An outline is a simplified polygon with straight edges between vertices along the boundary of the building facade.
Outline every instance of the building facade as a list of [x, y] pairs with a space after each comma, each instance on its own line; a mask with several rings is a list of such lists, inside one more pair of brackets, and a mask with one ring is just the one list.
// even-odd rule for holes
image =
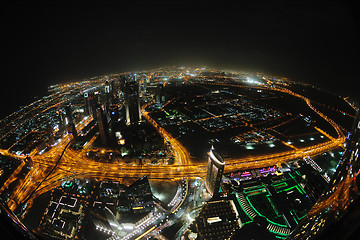
[[221, 156], [216, 152], [215, 151], [213, 147], [212, 147], [208, 155], [208, 160], [207, 173], [205, 183], [206, 188], [210, 195], [214, 197], [218, 195], [219, 190], [225, 165], [225, 163]]
[[126, 124], [128, 125], [137, 123], [142, 120], [141, 119], [140, 99], [139, 96], [139, 86], [138, 82], [134, 81], [128, 81], [125, 83], [124, 92], [125, 103], [126, 119]]

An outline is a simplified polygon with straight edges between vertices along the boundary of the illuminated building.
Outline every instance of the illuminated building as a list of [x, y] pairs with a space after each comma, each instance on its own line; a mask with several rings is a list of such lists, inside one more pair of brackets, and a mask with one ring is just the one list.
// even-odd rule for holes
[[85, 115], [89, 115], [90, 113], [90, 105], [89, 98], [89, 94], [90, 93], [86, 92], [84, 94], [84, 111]]
[[103, 145], [107, 145], [108, 143], [109, 138], [108, 135], [108, 124], [106, 119], [106, 115], [105, 117], [102, 110], [100, 107], [96, 109], [97, 120], [98, 122], [99, 131], [101, 139], [101, 141]]
[[109, 113], [111, 121], [111, 124], [113, 124], [118, 121], [120, 116], [119, 115], [119, 109], [117, 104], [111, 104], [109, 107]]
[[142, 120], [141, 119], [141, 111], [140, 107], [139, 90], [139, 86], [137, 82], [133, 80], [129, 80], [131, 81], [126, 81], [124, 90], [125, 100], [126, 121], [127, 126], [128, 125], [132, 124], [137, 123]]
[[97, 118], [96, 111], [96, 110], [99, 106], [98, 99], [98, 95], [96, 94], [92, 94], [92, 95], [88, 97], [89, 107], [89, 111], [92, 115], [95, 120]]
[[104, 89], [105, 99], [104, 99], [105, 101], [106, 109], [108, 109], [110, 105], [114, 102], [114, 81], [110, 81], [106, 80]]
[[213, 197], [218, 195], [219, 190], [222, 177], [224, 169], [225, 163], [221, 156], [219, 154], [215, 152], [213, 146], [210, 150], [208, 158], [207, 173], [206, 177], [205, 184], [207, 190]]
[[154, 205], [153, 197], [151, 189], [147, 176], [145, 176], [139, 179], [130, 186], [129, 186], [127, 190], [129, 202], [133, 212], [136, 213], [148, 212], [152, 210], [154, 206]]
[[68, 129], [68, 132], [72, 134], [74, 138], [77, 138], [77, 131], [74, 123], [73, 122], [73, 118], [72, 114], [71, 105], [67, 105], [65, 108], [66, 116], [66, 121]]
[[360, 119], [359, 112], [357, 112], [352, 130], [348, 135], [346, 142], [346, 149], [334, 175], [326, 189], [308, 214], [292, 233], [289, 237], [292, 239], [356, 239], [360, 225], [359, 221], [360, 203], [360, 164], [359, 160], [360, 140]]
[[61, 109], [57, 112], [58, 116], [59, 126], [59, 131], [58, 131], [60, 136], [62, 136], [63, 135], [65, 130], [66, 130], [66, 123], [64, 114], [62, 110]]
[[156, 95], [155, 97], [156, 103], [161, 104], [163, 104], [165, 102], [164, 89], [164, 84], [161, 82], [159, 82], [157, 88]]
[[242, 226], [241, 220], [239, 219], [239, 215], [237, 210], [232, 200], [222, 200], [218, 201], [211, 201], [206, 203], [194, 221], [191, 227], [196, 233], [200, 237], [197, 239], [227, 239], [238, 229]]
[[[129, 179], [145, 175], [155, 179], [174, 178], [190, 178], [179, 185], [170, 206], [160, 202], [152, 196], [150, 187], [144, 177], [129, 188], [100, 185], [98, 198], [96, 189], [83, 208], [94, 208], [107, 221], [105, 207], [110, 209], [116, 217], [121, 215], [127, 222], [119, 224], [127, 234], [115, 236], [124, 239], [138, 239], [152, 237], [168, 226], [168, 215], [171, 221], [184, 216], [191, 222], [196, 212], [186, 212], [192, 200], [204, 202], [208, 196], [191, 179], [195, 177], [206, 178], [205, 185], [211, 196], [221, 195], [222, 199], [206, 205], [197, 222], [197, 231], [189, 234], [202, 236], [206, 239], [227, 239], [239, 226], [235, 212], [237, 210], [245, 227], [240, 228], [245, 231], [248, 226], [261, 225], [265, 233], [273, 233], [280, 238], [285, 238], [301, 220], [305, 220], [304, 227], [311, 231], [324, 225], [324, 216], [342, 211], [342, 207], [352, 202], [358, 204], [359, 166], [356, 162], [358, 155], [359, 137], [353, 133], [349, 135], [348, 150], [339, 167], [347, 171], [328, 182], [332, 184], [324, 204], [319, 203], [308, 218], [305, 204], [307, 199], [306, 182], [310, 177], [302, 178], [302, 171], [284, 172], [276, 171], [276, 164], [323, 153], [341, 145], [346, 140], [342, 133], [350, 127], [339, 128], [335, 122], [317, 110], [310, 99], [289, 90], [280, 84], [259, 87], [249, 87], [235, 84], [238, 79], [224, 83], [225, 78], [211, 81], [206, 78], [193, 78], [184, 74], [190, 84], [172, 96], [172, 91], [167, 91], [169, 103], [165, 108], [160, 108], [151, 94], [141, 94], [142, 115], [158, 134], [152, 135], [147, 124], [136, 125], [140, 115], [131, 118], [131, 104], [135, 103], [135, 114], [139, 105], [139, 90], [136, 80], [125, 78], [123, 91], [127, 102], [112, 102], [105, 108], [106, 92], [111, 92], [111, 85], [102, 92], [105, 80], [100, 78], [93, 81], [71, 86], [65, 85], [51, 96], [26, 107], [4, 120], [1, 128], [0, 151], [2, 156], [21, 160], [28, 156], [34, 160], [34, 167], [26, 170], [30, 173], [18, 180], [24, 164], [20, 165], [3, 185], [1, 193], [5, 196], [12, 211], [25, 215], [27, 210], [38, 206], [32, 200], [57, 187], [63, 180], [75, 176], [93, 176], [96, 180], [92, 186], [97, 189], [97, 181]], [[73, 208], [75, 199], [84, 198], [75, 196], [61, 198], [52, 199], [45, 214], [51, 217], [48, 228], [39, 227], [42, 232], [54, 229], [74, 238], [67, 230], [74, 229], [80, 233], [88, 232], [88, 223], [82, 220], [82, 225], [76, 223], [83, 212]], [[294, 97], [304, 105], [305, 112], [311, 112], [328, 125], [325, 130], [333, 133], [327, 134], [324, 130], [308, 125], [306, 119], [290, 111], [277, 111], [276, 107], [262, 106], [250, 101], [254, 95], [260, 99], [277, 98], [277, 91], [281, 100]], [[221, 145], [226, 157], [227, 172], [232, 172], [244, 181], [223, 185], [222, 179], [225, 163], [212, 147], [209, 153], [207, 161], [200, 161], [209, 136], [214, 137], [229, 133], [238, 135], [230, 139], [235, 147], [232, 152]], [[57, 132], [76, 116], [76, 132], [85, 133], [74, 142], [71, 136], [55, 136], [57, 141], [53, 144], [41, 143], [47, 140], [53, 143], [50, 128]], [[283, 133], [298, 127], [281, 140], [263, 129], [273, 129]], [[79, 92], [87, 93], [89, 117], [81, 113], [84, 97]], [[309, 141], [297, 138], [297, 134], [305, 128], [309, 130]], [[113, 140], [118, 140], [119, 148], [99, 152], [99, 147], [116, 147], [108, 143]], [[353, 118], [353, 112], [345, 109], [339, 121]], [[161, 87], [157, 80], [149, 84], [155, 91], [159, 85], [158, 102], [161, 98]], [[124, 117], [130, 117], [128, 123], [133, 125], [123, 129]], [[123, 105], [128, 105], [128, 116], [119, 111]], [[115, 221], [108, 221], [106, 227], [111, 230], [112, 225], [118, 227]], [[192, 91], [197, 81], [202, 92]], [[108, 128], [109, 118], [112, 124], [117, 121], [116, 127]], [[66, 115], [63, 107], [71, 102]], [[282, 144], [283, 153], [275, 148]], [[292, 162], [287, 169], [300, 164]], [[247, 153], [242, 155], [231, 154], [242, 151]], [[74, 222], [69, 221], [70, 215], [74, 215]], [[192, 156], [198, 157], [199, 161], [192, 161]], [[137, 148], [134, 155], [130, 150]], [[110, 139], [110, 132], [116, 136]], [[32, 219], [30, 214], [24, 219]], [[87, 239], [80, 234], [79, 239]], [[55, 206], [58, 212], [53, 215]], [[328, 106], [326, 111], [333, 112]], [[288, 89], [297, 89], [295, 85]], [[250, 96], [246, 100], [247, 90]], [[321, 195], [322, 189], [316, 192]], [[143, 154], [143, 148], [148, 152]], [[140, 164], [135, 164], [139, 158]], [[50, 173], [44, 177], [44, 172]], [[222, 184], [222, 194], [219, 188]], [[146, 145], [141, 143], [145, 139]], [[94, 127], [97, 121], [98, 128]], [[316, 214], [320, 212], [321, 218]]]

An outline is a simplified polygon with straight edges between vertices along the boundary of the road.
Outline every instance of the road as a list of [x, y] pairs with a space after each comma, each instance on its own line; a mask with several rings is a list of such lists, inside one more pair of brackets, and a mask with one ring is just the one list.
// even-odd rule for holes
[[[154, 126], [158, 131], [170, 144], [175, 157], [175, 164], [171, 165], [131, 165], [96, 162], [86, 157], [85, 150], [75, 150], [70, 148], [64, 149], [73, 140], [69, 134], [63, 137], [62, 141], [48, 151], [40, 155], [36, 155], [32, 157], [33, 166], [25, 178], [20, 180], [10, 197], [9, 207], [13, 211], [26, 202], [30, 206], [35, 198], [48, 191], [59, 186], [64, 180], [76, 178], [88, 178], [98, 180], [117, 180], [121, 178], [137, 178], [146, 175], [150, 178], [175, 178], [180, 179], [184, 177], [199, 177], [204, 178], [206, 173], [207, 162], [199, 163], [195, 163], [191, 161], [189, 153], [183, 145], [149, 116], [145, 109], [148, 104], [142, 107], [142, 113], [146, 120]], [[225, 172], [232, 172], [242, 169], [259, 168], [268, 166], [301, 158], [307, 156], [311, 156], [328, 151], [344, 143], [345, 137], [338, 125], [333, 121], [313, 107], [310, 100], [307, 98], [284, 88], [277, 88], [272, 90], [274, 90], [290, 94], [305, 101], [309, 107], [321, 117], [331, 124], [336, 131], [338, 136], [331, 139], [327, 142], [308, 147], [272, 154], [234, 159], [226, 160]], [[76, 126], [78, 132], [82, 130], [85, 126], [93, 120], [91, 116]], [[3, 186], [1, 192], [14, 180], [16, 174], [14, 173]], [[0, 150], [0, 154], [12, 155], [5, 150]]]

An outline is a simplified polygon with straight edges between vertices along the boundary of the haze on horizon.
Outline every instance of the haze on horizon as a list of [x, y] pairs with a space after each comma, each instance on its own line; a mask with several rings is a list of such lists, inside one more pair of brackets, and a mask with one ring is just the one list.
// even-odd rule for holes
[[303, 1], [289, 3], [284, 1], [259, 2], [248, 1], [240, 4], [215, 3], [211, 4], [172, 3], [164, 4], [160, 2], [125, 4], [106, 3], [102, 4], [67, 4], [19, 3], [9, 4], [6, 8], [9, 17], [5, 17], [6, 52], [5, 56], [8, 60], [5, 67], [6, 71], [7, 86], [3, 89], [1, 101], [8, 103], [2, 117], [16, 110], [18, 106], [32, 100], [34, 96], [43, 95], [50, 84], [73, 81], [104, 74], [155, 68], [165, 66], [178, 65], [205, 66], [235, 70], [256, 71], [277, 75], [286, 76], [295, 81], [307, 82], [339, 94], [357, 97], [352, 83], [356, 83], [356, 63], [358, 33], [355, 16], [351, 6], [339, 1], [326, 2], [320, 1]]

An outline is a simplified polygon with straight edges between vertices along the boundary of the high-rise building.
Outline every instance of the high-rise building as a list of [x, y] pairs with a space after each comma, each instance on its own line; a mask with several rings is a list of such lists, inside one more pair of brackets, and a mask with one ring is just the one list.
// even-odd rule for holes
[[161, 104], [165, 103], [164, 88], [164, 84], [161, 82], [159, 82], [157, 86], [157, 90], [156, 92], [155, 99], [157, 104]]
[[218, 195], [219, 190], [225, 165], [225, 163], [222, 157], [217, 153], [213, 147], [212, 146], [208, 155], [208, 160], [207, 173], [205, 182], [205, 186], [207, 190], [210, 194], [213, 197]]
[[137, 81], [133, 79], [127, 79], [127, 80], [124, 87], [125, 109], [126, 113], [126, 124], [129, 124], [128, 125], [137, 123], [142, 120], [141, 119], [140, 99], [139, 98], [139, 85]]
[[189, 227], [188, 232], [193, 235], [197, 234], [197, 238], [191, 238], [191, 235], [189, 235], [188, 239], [217, 239], [229, 239], [236, 230], [241, 228], [242, 224], [237, 210], [233, 200], [217, 200], [207, 202], [201, 209], [195, 219]]
[[68, 133], [71, 133], [75, 139], [76, 137], [77, 139], [78, 134], [77, 136], [77, 132], [74, 122], [73, 124], [73, 119], [71, 105], [67, 105], [65, 108], [66, 117], [66, 121], [67, 125]]
[[126, 78], [125, 75], [120, 75], [119, 78], [118, 83], [119, 81], [119, 86], [121, 91], [123, 91], [125, 87]]
[[355, 239], [358, 235], [358, 231], [360, 227], [359, 217], [360, 209], [360, 161], [359, 157], [360, 147], [360, 117], [359, 112], [357, 112], [352, 130], [348, 135], [346, 141], [346, 148], [334, 175], [330, 181], [328, 186], [315, 204], [306, 216], [295, 229], [288, 238], [291, 239], [343, 239]]
[[109, 135], [108, 131], [109, 131], [108, 123], [106, 117], [103, 112], [101, 108], [100, 107], [96, 109], [96, 113], [99, 130], [99, 132], [102, 144], [105, 145], [107, 145], [109, 142]]
[[66, 122], [64, 113], [62, 109], [59, 109], [58, 113], [57, 111], [58, 115], [59, 127], [59, 131], [58, 131], [60, 136], [62, 136], [64, 133], [66, 129]]
[[104, 88], [104, 103], [106, 107], [106, 109], [108, 109], [110, 105], [114, 102], [113, 94], [114, 84], [113, 86], [113, 81], [110, 81], [106, 80]]
[[90, 97], [88, 92], [85, 92], [83, 96], [84, 96], [84, 114], [86, 115], [90, 115], [91, 110], [90, 109]]
[[114, 125], [119, 119], [120, 118], [119, 113], [119, 108], [117, 104], [111, 104], [109, 107], [109, 113], [111, 121], [111, 124]]
[[134, 213], [140, 213], [149, 212], [153, 210], [154, 206], [154, 200], [149, 181], [146, 175], [138, 180], [128, 187], [127, 191], [128, 195], [128, 198], [130, 202], [130, 205]]
[[71, 105], [70, 104], [65, 106], [65, 111], [67, 122], [67, 124], [74, 121], [73, 120]]
[[98, 95], [96, 94], [91, 94], [93, 95], [89, 95], [88, 99], [89, 105], [88, 104], [89, 108], [89, 112], [92, 114], [93, 118], [93, 119], [97, 119], [96, 109], [100, 106], [98, 102]]

